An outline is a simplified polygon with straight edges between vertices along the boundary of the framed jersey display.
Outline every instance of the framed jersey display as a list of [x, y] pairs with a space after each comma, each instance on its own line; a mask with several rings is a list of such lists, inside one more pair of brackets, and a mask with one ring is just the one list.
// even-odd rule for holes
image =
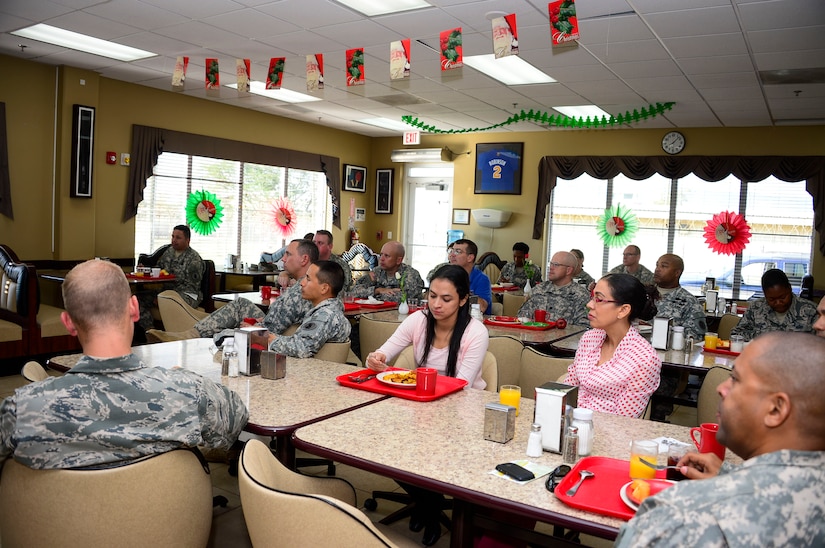
[[521, 194], [523, 143], [484, 143], [476, 145], [476, 161], [475, 194]]

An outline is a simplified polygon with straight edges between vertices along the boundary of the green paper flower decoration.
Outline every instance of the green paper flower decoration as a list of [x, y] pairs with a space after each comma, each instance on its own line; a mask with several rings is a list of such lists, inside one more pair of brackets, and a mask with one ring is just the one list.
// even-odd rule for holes
[[604, 214], [597, 222], [597, 232], [606, 245], [610, 247], [622, 247], [628, 245], [639, 228], [639, 223], [637, 218], [629, 208], [622, 207], [620, 203], [605, 210]]
[[188, 198], [186, 208], [186, 216], [188, 225], [197, 233], [203, 235], [208, 235], [215, 231], [220, 226], [223, 216], [223, 208], [220, 201], [216, 195], [204, 190], [200, 190], [191, 193]]

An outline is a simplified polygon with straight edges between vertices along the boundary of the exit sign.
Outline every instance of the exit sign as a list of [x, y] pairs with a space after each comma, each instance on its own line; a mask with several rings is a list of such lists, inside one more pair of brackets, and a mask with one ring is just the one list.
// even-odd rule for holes
[[403, 134], [403, 145], [416, 145], [420, 144], [420, 131], [405, 131]]

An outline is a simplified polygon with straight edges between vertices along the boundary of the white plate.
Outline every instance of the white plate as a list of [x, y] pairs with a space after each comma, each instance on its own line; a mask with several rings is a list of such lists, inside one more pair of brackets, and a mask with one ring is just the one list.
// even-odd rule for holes
[[372, 305], [383, 304], [383, 301], [378, 300], [364, 299], [356, 299], [354, 302], [357, 304], [368, 305]]
[[416, 383], [408, 384], [403, 384], [384, 380], [384, 377], [389, 375], [403, 373], [405, 372], [402, 370], [395, 370], [391, 371], [385, 371], [377, 374], [376, 379], [380, 382], [393, 387], [405, 389], [416, 389]]
[[619, 493], [622, 500], [626, 505], [634, 511], [634, 512], [638, 510], [639, 506], [630, 499], [626, 493], [627, 488], [631, 485], [632, 481], [630, 481], [622, 486]]
[[513, 287], [514, 285], [514, 283], [508, 282], [503, 282], [499, 284], [499, 285], [504, 288]]
[[[668, 487], [665, 484], [675, 485], [677, 482], [670, 480], [655, 478], [646, 481], [651, 484], [651, 497]], [[632, 501], [627, 494], [628, 487], [632, 484], [632, 480], [622, 486], [619, 493], [622, 500], [628, 507], [637, 512], [639, 505]]]

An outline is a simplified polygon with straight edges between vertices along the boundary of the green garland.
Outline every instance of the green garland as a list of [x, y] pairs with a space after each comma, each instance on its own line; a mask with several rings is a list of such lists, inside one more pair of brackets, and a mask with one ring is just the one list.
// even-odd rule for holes
[[490, 130], [524, 121], [530, 121], [551, 126], [567, 128], [590, 128], [609, 127], [629, 123], [633, 123], [660, 115], [673, 108], [674, 102], [663, 103], [658, 103], [644, 107], [639, 111], [635, 109], [616, 116], [597, 118], [570, 117], [563, 115], [555, 115], [542, 111], [531, 110], [527, 113], [523, 110], [500, 123], [491, 126], [480, 128], [456, 129], [442, 130], [427, 124], [411, 116], [402, 116], [402, 121], [425, 132], [441, 134], [457, 134]]

